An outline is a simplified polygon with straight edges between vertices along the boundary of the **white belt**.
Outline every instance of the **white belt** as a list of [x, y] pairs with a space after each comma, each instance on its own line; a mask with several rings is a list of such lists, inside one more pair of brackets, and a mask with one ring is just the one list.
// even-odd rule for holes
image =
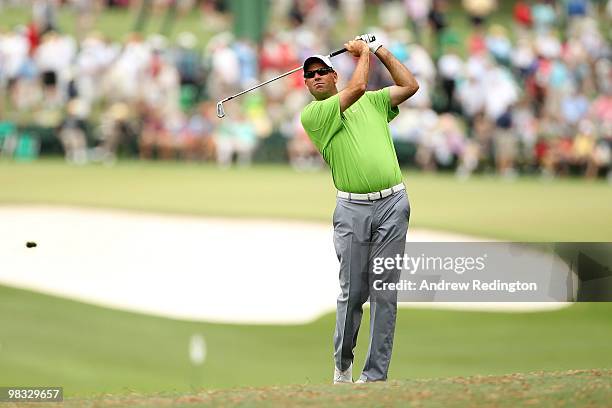
[[398, 191], [405, 190], [405, 184], [401, 183], [397, 185], [390, 188], [375, 192], [369, 193], [351, 193], [339, 191], [337, 193], [337, 197], [350, 200], [375, 201], [389, 196]]

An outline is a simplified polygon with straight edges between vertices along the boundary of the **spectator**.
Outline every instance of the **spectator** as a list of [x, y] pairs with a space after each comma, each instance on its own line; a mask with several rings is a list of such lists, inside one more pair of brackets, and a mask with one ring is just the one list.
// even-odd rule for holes
[[438, 62], [438, 70], [441, 80], [441, 85], [444, 92], [445, 102], [443, 109], [444, 112], [449, 112], [454, 110], [453, 104], [456, 85], [456, 83], [462, 73], [463, 67], [463, 62], [453, 47], [449, 47], [447, 51], [441, 56]]
[[565, 6], [565, 12], [566, 16], [570, 19], [574, 19], [582, 17], [585, 17], [588, 13], [589, 4], [587, 0], [564, 0]]
[[572, 159], [571, 157], [572, 164], [584, 169], [586, 174], [592, 177], [596, 170], [596, 166], [594, 166], [594, 158], [596, 142], [595, 131], [593, 124], [587, 120], [582, 120], [573, 142]]
[[177, 110], [164, 118], [165, 122], [165, 132], [161, 133], [158, 145], [159, 158], [166, 160], [176, 159], [178, 154], [184, 158], [187, 158], [187, 150], [190, 136], [185, 115], [181, 112]]
[[212, 135], [215, 125], [215, 105], [209, 102], [205, 102], [200, 104], [197, 111], [190, 117], [186, 127], [185, 156], [188, 160], [212, 160], [215, 156], [215, 147]]
[[513, 10], [513, 18], [515, 23], [515, 27], [517, 27], [517, 31], [519, 34], [523, 34], [532, 26], [533, 20], [531, 10], [527, 1], [519, 0], [515, 2]]
[[433, 33], [434, 39], [435, 57], [437, 58], [442, 52], [442, 34], [448, 25], [446, 15], [448, 8], [448, 4], [446, 0], [432, 0], [432, 6], [429, 12], [428, 18], [429, 24]]
[[512, 123], [514, 135], [522, 148], [519, 156], [523, 158], [523, 163], [530, 168], [533, 168], [536, 164], [534, 155], [535, 151], [535, 145], [537, 141], [538, 126], [538, 122], [530, 105], [527, 97], [523, 97], [512, 109]]
[[487, 119], [493, 122], [497, 121], [501, 116], [507, 113], [512, 105], [518, 101], [518, 88], [510, 72], [506, 69], [496, 65], [489, 61], [486, 66], [483, 78], [483, 85], [486, 90], [484, 112]]
[[484, 23], [486, 19], [497, 7], [496, 0], [462, 0], [463, 7], [467, 12], [473, 25], [480, 25]]
[[511, 55], [511, 65], [517, 72], [520, 80], [525, 81], [535, 68], [537, 63], [536, 56], [532, 42], [528, 38], [524, 37], [518, 40], [516, 45], [513, 49]]
[[210, 73], [207, 83], [208, 92], [211, 99], [217, 100], [221, 99], [224, 95], [230, 95], [235, 93], [239, 90], [240, 82], [240, 63], [239, 58], [235, 51], [230, 47], [234, 37], [228, 33], [221, 33], [212, 38], [207, 45], [207, 53], [210, 60]]
[[[260, 45], [235, 37], [227, 31], [229, 14], [224, 1], [200, 1], [206, 23], [218, 33], [200, 50], [196, 36], [187, 32], [179, 33], [175, 47], [158, 34], [144, 40], [137, 32], [113, 43], [99, 34], [79, 31], [80, 42], [57, 31], [57, 9], [69, 5], [84, 16], [94, 14], [97, 2], [38, 0], [32, 3], [33, 21], [10, 32], [0, 32], [0, 93], [8, 96], [1, 112], [17, 122], [35, 120], [36, 125], [55, 128], [70, 162], [80, 163], [87, 159], [84, 140], [95, 135], [102, 142], [89, 156], [113, 162], [121, 147], [138, 148], [142, 159], [179, 157], [188, 160], [216, 160], [225, 167], [231, 164], [235, 155], [242, 164], [250, 162], [261, 139], [282, 134], [291, 163], [302, 168], [321, 163], [295, 122], [296, 115], [304, 104], [303, 79], [298, 73], [241, 98], [241, 112], [235, 102], [227, 104], [228, 116], [221, 122], [214, 116], [214, 102], [297, 66], [307, 56], [337, 47], [330, 32], [343, 12], [359, 14], [367, 11], [364, 1], [336, 1], [286, 0], [274, 4], [275, 22]], [[610, 170], [610, 145], [612, 138], [610, 43], [603, 34], [603, 9], [581, 0], [514, 2], [513, 17], [519, 27], [513, 36], [497, 24], [481, 24], [493, 14], [495, 0], [463, 0], [465, 6], [474, 23], [465, 37], [456, 36], [457, 22], [448, 18], [448, 0], [398, 1], [377, 2], [381, 27], [372, 29], [401, 62], [409, 66], [421, 84], [418, 93], [407, 102], [390, 128], [395, 139], [402, 141], [401, 163], [414, 163], [427, 170], [456, 167], [458, 177], [467, 177], [474, 171], [494, 168], [502, 175], [512, 176], [517, 169], [541, 170], [546, 177], [580, 171], [592, 178]], [[356, 62], [345, 53], [334, 58], [341, 87]], [[374, 86], [384, 86], [391, 81], [374, 57], [369, 78]], [[414, 24], [416, 37], [421, 36], [428, 20], [433, 34], [415, 44], [402, 14], [404, 10]], [[192, 0], [174, 2], [178, 15], [195, 4]], [[124, 0], [110, 2], [114, 5], [127, 6]], [[162, 9], [171, 11], [166, 1], [161, 2]], [[90, 127], [100, 132], [87, 134]]]
[[67, 115], [60, 127], [58, 132], [58, 136], [64, 149], [66, 161], [71, 164], [82, 165], [87, 162], [87, 143], [85, 119], [86, 109], [83, 103], [77, 99], [71, 99], [67, 106]]
[[561, 103], [561, 108], [562, 118], [565, 124], [569, 125], [570, 127], [575, 128], [579, 122], [585, 117], [589, 109], [589, 102], [585, 95], [575, 88], [571, 93], [564, 98]]
[[163, 141], [167, 139], [165, 126], [162, 115], [159, 108], [154, 107], [145, 107], [145, 111], [142, 118], [142, 129], [138, 140], [140, 157], [142, 159], [152, 159], [154, 156], [154, 151], [163, 144]]
[[404, 0], [404, 4], [407, 14], [411, 20], [413, 29], [416, 36], [417, 43], [421, 43], [423, 33], [426, 28], [428, 17], [432, 4], [432, 0]]
[[339, 0], [340, 8], [343, 16], [348, 25], [347, 30], [350, 32], [358, 32], [362, 24], [365, 7], [365, 0]]
[[466, 119], [468, 134], [472, 135], [472, 131], [475, 119], [478, 115], [484, 112], [486, 99], [486, 91], [482, 80], [484, 71], [480, 64], [468, 63], [467, 78], [460, 83], [456, 96], [459, 103], [462, 108], [462, 113]]
[[27, 62], [29, 49], [27, 40], [21, 27], [13, 31], [10, 31], [4, 34], [0, 33], [0, 86], [7, 89], [11, 100], [14, 105], [23, 106], [20, 96], [19, 87], [19, 82], [23, 73], [23, 68]]
[[486, 38], [486, 46], [488, 51], [495, 59], [497, 63], [509, 67], [512, 50], [512, 45], [509, 39], [505, 28], [500, 25], [493, 25], [490, 29], [487, 37]]
[[56, 9], [58, 1], [56, 0], [33, 0], [32, 5], [32, 10], [33, 20], [37, 26], [37, 30], [42, 36], [49, 32], [58, 30], [57, 22]]
[[106, 42], [102, 36], [96, 33], [91, 33], [82, 41], [80, 51], [77, 56], [73, 67], [76, 78], [76, 85], [78, 89], [80, 99], [90, 107], [94, 102], [98, 101], [103, 94], [103, 89], [99, 86], [100, 80], [109, 70], [114, 60], [118, 55], [118, 50], [114, 47]]
[[205, 80], [204, 75], [204, 70], [202, 64], [202, 57], [199, 52], [195, 50], [197, 40], [194, 34], [189, 32], [181, 32], [177, 38], [177, 46], [173, 51], [171, 61], [175, 66], [178, 72], [180, 83], [180, 89], [181, 95], [187, 94], [191, 95], [187, 108], [199, 100]]
[[100, 0], [71, 0], [76, 16], [76, 37], [77, 41], [82, 41], [88, 32], [90, 32], [93, 27], [95, 17], [101, 2]]
[[215, 140], [217, 156], [217, 162], [221, 167], [226, 168], [232, 166], [234, 155], [237, 155], [237, 163], [242, 166], [251, 164], [253, 154], [256, 146], [256, 136], [254, 128], [246, 119], [246, 117], [241, 107], [235, 107], [238, 105], [231, 105], [230, 112], [234, 121], [230, 122], [223, 122], [217, 129], [215, 135]]
[[506, 178], [514, 178], [516, 175], [515, 164], [518, 147], [518, 141], [515, 133], [512, 131], [513, 123], [512, 113], [509, 109], [497, 119], [494, 135], [495, 163], [498, 174], [499, 174]]
[[539, 34], [544, 34], [550, 32], [554, 25], [557, 19], [557, 13], [555, 9], [553, 0], [538, 0], [533, 6], [531, 12], [533, 19], [535, 31]]
[[71, 68], [71, 64], [76, 54], [76, 43], [74, 39], [68, 36], [63, 35], [50, 31], [43, 36], [41, 45], [36, 49], [34, 58], [41, 74], [41, 79], [45, 96], [45, 101], [50, 105], [60, 104], [65, 96], [60, 93], [60, 88], [67, 83], [67, 76]]
[[151, 58], [150, 53], [150, 48], [144, 42], [140, 34], [136, 33], [130, 33], [127, 38], [124, 46], [120, 53], [115, 57], [106, 74], [103, 78], [103, 92], [112, 101], [128, 101], [135, 102], [140, 92], [139, 88], [142, 83], [141, 79]]
[[118, 102], [112, 105], [104, 114], [101, 123], [101, 136], [102, 142], [99, 148], [99, 154], [101, 158], [105, 163], [110, 165], [114, 164], [117, 159], [118, 150], [120, 146], [125, 146], [128, 150], [135, 139], [138, 132], [130, 116], [130, 109], [128, 105], [124, 103]]

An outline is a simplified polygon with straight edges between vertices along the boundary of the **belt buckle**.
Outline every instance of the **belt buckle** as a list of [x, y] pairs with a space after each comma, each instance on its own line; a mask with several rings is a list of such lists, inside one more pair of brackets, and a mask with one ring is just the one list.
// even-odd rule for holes
[[[381, 192], [374, 192], [372, 193], [368, 193], [368, 200], [371, 201], [377, 200], [381, 198], [382, 198], [382, 196]], [[378, 197], [375, 196], [378, 194]], [[373, 196], [374, 198], [371, 197]]]

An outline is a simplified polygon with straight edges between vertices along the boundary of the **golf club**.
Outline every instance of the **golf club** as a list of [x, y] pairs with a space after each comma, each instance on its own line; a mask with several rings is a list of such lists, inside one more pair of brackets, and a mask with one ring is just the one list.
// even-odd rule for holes
[[[255, 86], [219, 101], [216, 106], [217, 110], [217, 117], [222, 118], [226, 115], [223, 107], [223, 103], [256, 89], [265, 85], [303, 69], [303, 67], [301, 66], [275, 77]], [[328, 57], [332, 58], [347, 51], [345, 47], [329, 54]], [[375, 41], [375, 37], [372, 35], [369, 41]]]

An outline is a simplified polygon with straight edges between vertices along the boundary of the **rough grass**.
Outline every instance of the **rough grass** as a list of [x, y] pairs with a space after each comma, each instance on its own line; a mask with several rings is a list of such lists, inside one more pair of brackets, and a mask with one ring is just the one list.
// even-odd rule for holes
[[389, 382], [360, 385], [297, 385], [281, 387], [244, 388], [218, 391], [201, 390], [183, 394], [164, 394], [146, 395], [134, 393], [128, 396], [101, 395], [95, 398], [66, 400], [64, 407], [207, 407], [212, 406], [235, 407], [369, 407], [507, 407], [512, 408], [520, 406], [549, 407], [602, 407], [608, 405], [612, 396], [612, 370], [591, 369], [550, 372], [537, 371], [523, 374], [519, 373], [500, 376], [479, 376], [407, 380], [394, 380]]

